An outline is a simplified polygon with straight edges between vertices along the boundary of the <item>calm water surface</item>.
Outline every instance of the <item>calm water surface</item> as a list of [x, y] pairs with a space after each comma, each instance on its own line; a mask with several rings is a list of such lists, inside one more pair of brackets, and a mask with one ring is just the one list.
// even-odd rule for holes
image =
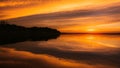
[[0, 68], [120, 68], [120, 35], [92, 35], [72, 34], [71, 35], [65, 34], [67, 35], [62, 35], [56, 39], [54, 39], [46, 41], [30, 41], [20, 42], [12, 44], [1, 45], [0, 48]]

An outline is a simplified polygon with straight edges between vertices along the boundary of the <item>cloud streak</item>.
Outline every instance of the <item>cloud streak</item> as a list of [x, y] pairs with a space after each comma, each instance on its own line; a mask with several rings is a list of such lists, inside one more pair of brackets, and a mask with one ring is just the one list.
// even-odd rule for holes
[[[37, 25], [37, 23], [41, 24], [44, 23], [48, 24], [52, 24], [53, 21], [53, 24], [57, 24], [55, 25], [59, 24], [60, 21], [62, 21], [61, 24], [63, 22], [66, 26], [66, 22], [67, 24], [71, 23], [68, 21], [73, 21], [75, 24], [75, 20], [71, 20], [77, 18], [87, 18], [88, 16], [88, 20], [90, 18], [94, 18], [103, 16], [107, 16], [106, 17], [105, 19], [104, 17], [103, 20], [106, 21], [106, 19], [107, 18], [107, 21], [111, 22], [114, 21], [119, 21], [119, 18], [116, 18], [114, 17], [117, 16], [119, 17], [120, 15], [119, 16], [120, 11], [119, 6], [120, 8], [120, 5], [116, 5], [118, 6], [112, 6], [101, 9], [95, 9], [81, 10], [66, 11], [60, 12], [50, 13], [44, 14], [40, 14], [28, 16], [18, 18], [10, 19], [11, 22], [20, 23], [25, 25], [25, 24], [29, 23], [30, 24], [31, 22], [33, 26], [33, 23], [32, 23], [33, 21], [35, 25], [35, 22]], [[79, 19], [78, 21], [79, 23], [77, 24], [80, 24], [79, 20], [80, 21]], [[54, 23], [55, 21], [59, 23]], [[109, 19], [108, 20], [109, 17], [111, 18]], [[101, 18], [100, 20], [102, 20]], [[67, 23], [68, 22], [70, 23]]]

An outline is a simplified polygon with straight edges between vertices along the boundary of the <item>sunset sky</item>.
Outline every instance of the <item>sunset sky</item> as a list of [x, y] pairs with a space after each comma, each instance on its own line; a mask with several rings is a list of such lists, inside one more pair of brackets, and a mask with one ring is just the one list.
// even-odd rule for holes
[[6, 20], [11, 23], [29, 27], [35, 26], [42, 27], [48, 27], [55, 28], [61, 31], [62, 32], [72, 32], [76, 33], [85, 32], [110, 32], [108, 33], [120, 32], [120, 0], [0, 0], [0, 20]]

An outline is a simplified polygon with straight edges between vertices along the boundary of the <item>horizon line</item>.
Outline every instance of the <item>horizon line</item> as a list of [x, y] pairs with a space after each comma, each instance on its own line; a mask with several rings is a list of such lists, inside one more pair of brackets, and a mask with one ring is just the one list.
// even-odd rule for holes
[[101, 34], [112, 35], [120, 35], [120, 31], [119, 33], [71, 33], [61, 32], [61, 34]]

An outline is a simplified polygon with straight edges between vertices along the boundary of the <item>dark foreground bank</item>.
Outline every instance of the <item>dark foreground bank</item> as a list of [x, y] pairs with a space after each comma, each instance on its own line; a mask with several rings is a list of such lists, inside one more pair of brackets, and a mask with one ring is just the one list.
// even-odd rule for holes
[[53, 29], [46, 27], [34, 27], [28, 28], [21, 26], [14, 25], [12, 24], [8, 24], [4, 21], [0, 21], [0, 44], [6, 44], [18, 42], [27, 41], [35, 41], [39, 40], [37, 41], [52, 39], [57, 38], [60, 34], [60, 32], [55, 29]]

